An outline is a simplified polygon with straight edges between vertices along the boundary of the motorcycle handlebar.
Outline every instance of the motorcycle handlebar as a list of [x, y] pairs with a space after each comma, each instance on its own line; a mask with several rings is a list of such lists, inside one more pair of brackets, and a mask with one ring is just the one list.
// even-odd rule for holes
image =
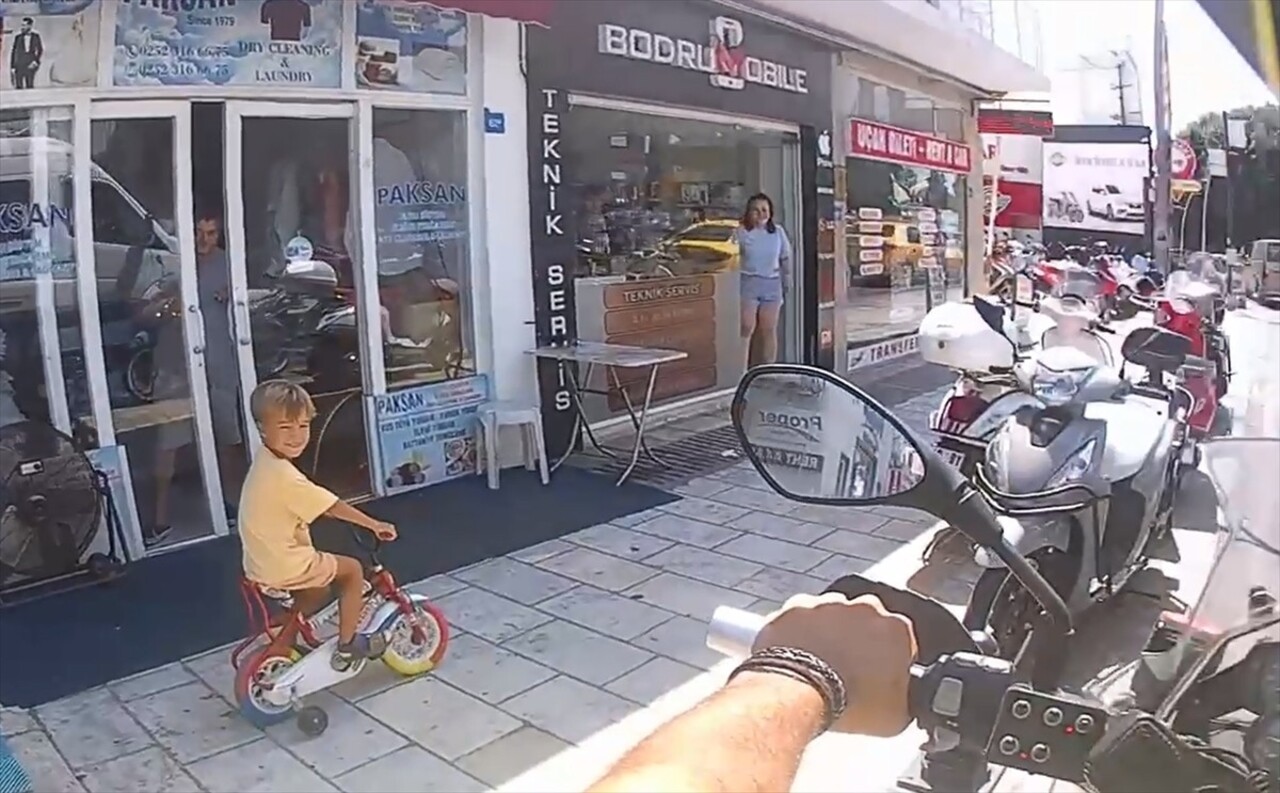
[[[767, 617], [728, 606], [718, 606], [707, 627], [706, 647], [730, 658], [744, 658], [750, 655], [757, 635], [767, 622]], [[936, 685], [929, 674], [933, 667], [916, 664], [911, 664], [908, 693], [908, 706], [911, 720], [920, 720], [927, 717], [933, 698], [932, 690]]]

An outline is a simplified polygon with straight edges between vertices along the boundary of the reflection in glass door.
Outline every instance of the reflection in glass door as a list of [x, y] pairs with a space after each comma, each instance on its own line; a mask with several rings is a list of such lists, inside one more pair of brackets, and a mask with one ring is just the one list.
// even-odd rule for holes
[[203, 325], [195, 278], [191, 197], [180, 191], [191, 182], [179, 172], [189, 168], [190, 127], [185, 105], [161, 103], [114, 103], [95, 107], [91, 128], [91, 202], [94, 268], [112, 421], [117, 444], [127, 448], [144, 539], [149, 547], [159, 547], [226, 531], [227, 522], [205, 389], [206, 375]]
[[[359, 239], [351, 165], [351, 105], [268, 105], [234, 102], [227, 107], [227, 235], [232, 268], [233, 314], [243, 392], [268, 379], [283, 378], [299, 382], [309, 391], [317, 407], [310, 444], [296, 464], [304, 473], [346, 499], [371, 492], [362, 393], [363, 377], [355, 296], [358, 279], [354, 256]], [[246, 399], [241, 399], [245, 417], [249, 416]]]

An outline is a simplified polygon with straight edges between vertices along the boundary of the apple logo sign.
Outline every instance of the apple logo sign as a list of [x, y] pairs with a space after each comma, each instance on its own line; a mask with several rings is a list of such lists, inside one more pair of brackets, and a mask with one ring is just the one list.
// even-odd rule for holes
[[824, 158], [830, 158], [832, 155], [832, 140], [830, 130], [823, 130], [819, 135], [817, 139], [817, 147], [819, 155]]

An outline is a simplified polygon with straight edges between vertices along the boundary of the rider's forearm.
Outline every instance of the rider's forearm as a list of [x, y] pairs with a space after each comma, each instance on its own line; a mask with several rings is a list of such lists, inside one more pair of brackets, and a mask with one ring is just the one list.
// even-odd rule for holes
[[636, 793], [658, 791], [789, 791], [804, 749], [821, 727], [825, 706], [819, 693], [810, 685], [779, 674], [744, 672], [712, 697], [657, 730], [628, 753], [600, 780], [589, 789], [589, 793]]
[[325, 513], [330, 517], [350, 523], [372, 531], [377, 521], [361, 511], [340, 499]]

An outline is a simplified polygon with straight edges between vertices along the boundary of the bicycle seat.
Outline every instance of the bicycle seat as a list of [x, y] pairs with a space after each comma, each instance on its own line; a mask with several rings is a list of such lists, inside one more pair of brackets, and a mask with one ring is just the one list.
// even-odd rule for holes
[[246, 577], [241, 577], [241, 584], [242, 589], [255, 593], [286, 608], [292, 608], [293, 596], [291, 592], [263, 585]]

